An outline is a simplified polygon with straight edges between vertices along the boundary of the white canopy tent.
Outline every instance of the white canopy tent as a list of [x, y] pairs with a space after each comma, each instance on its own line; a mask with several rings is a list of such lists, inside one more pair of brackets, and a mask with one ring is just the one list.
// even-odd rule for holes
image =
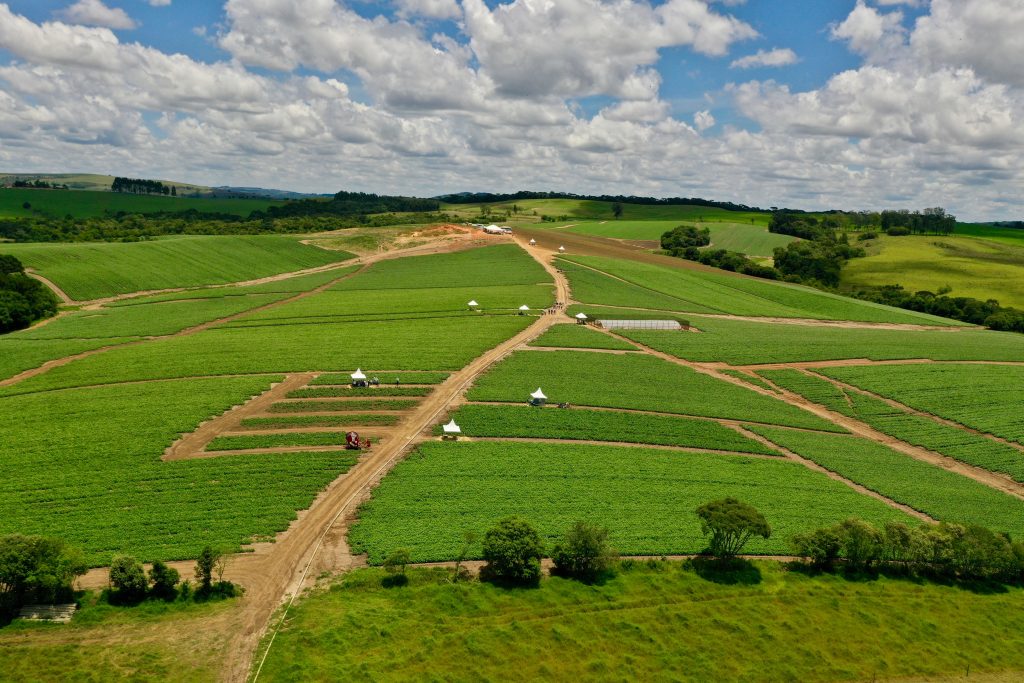
[[442, 428], [445, 434], [461, 434], [461, 429], [455, 422], [453, 418], [449, 423], [445, 424]]
[[479, 306], [479, 304], [474, 300], [472, 300], [468, 302], [467, 306], [471, 308], [475, 308]]
[[529, 242], [530, 245], [532, 246], [536, 246], [537, 243], [535, 239], [531, 238]]
[[540, 387], [536, 391], [531, 394], [531, 398], [537, 399], [546, 400], [547, 398]]
[[528, 306], [524, 304], [524, 305], [520, 306], [518, 310], [520, 311], [520, 315], [522, 315], [531, 310]]
[[560, 253], [564, 253], [566, 250], [564, 246], [560, 246], [558, 249], [558, 250]]
[[357, 368], [356, 372], [351, 374], [351, 379], [356, 380], [364, 380], [368, 378], [361, 370]]

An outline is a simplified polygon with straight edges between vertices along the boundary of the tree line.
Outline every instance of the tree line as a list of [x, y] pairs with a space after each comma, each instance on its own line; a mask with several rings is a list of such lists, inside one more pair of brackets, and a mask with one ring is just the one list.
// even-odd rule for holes
[[450, 204], [483, 204], [535, 199], [566, 199], [642, 205], [677, 205], [704, 206], [732, 211], [755, 212], [768, 212], [764, 209], [731, 202], [726, 202], [696, 198], [672, 197], [664, 198], [618, 195], [584, 195], [562, 192], [519, 191], [514, 193], [472, 193], [466, 192], [442, 195], [436, 198]]
[[151, 194], [167, 196], [177, 196], [177, 191], [175, 186], [171, 185], [165, 185], [160, 181], [145, 179], [138, 179], [123, 177], [115, 177], [111, 185], [112, 192], [139, 194]]
[[249, 216], [252, 219], [326, 215], [335, 216], [351, 216], [390, 213], [410, 213], [437, 212], [440, 208], [440, 202], [435, 199], [380, 195], [368, 193], [339, 191], [330, 200], [310, 199], [292, 201], [280, 206], [272, 206], [263, 211], [255, 211]]
[[18, 179], [13, 182], [12, 187], [22, 189], [43, 189], [66, 190], [70, 188], [65, 184], [53, 183], [39, 179], [33, 180], [35, 181]]
[[29, 327], [32, 323], [56, 314], [59, 302], [51, 290], [42, 283], [25, 274], [24, 267], [19, 259], [11, 255], [0, 254], [0, 334]]

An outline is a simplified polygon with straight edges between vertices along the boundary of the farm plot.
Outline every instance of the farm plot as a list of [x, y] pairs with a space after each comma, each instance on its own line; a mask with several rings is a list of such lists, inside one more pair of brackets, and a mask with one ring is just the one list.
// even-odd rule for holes
[[10, 244], [3, 249], [53, 281], [75, 300], [87, 300], [146, 290], [199, 286], [243, 281], [342, 261], [354, 257], [346, 252], [328, 251], [305, 245], [294, 237], [274, 235], [253, 236], [181, 236], [134, 243]]
[[612, 221], [596, 221], [577, 223], [566, 231], [576, 233], [616, 239], [651, 241], [660, 241], [662, 234], [673, 229], [681, 224], [678, 220], [647, 221], [642, 220], [616, 220]]
[[311, 290], [358, 271], [362, 266], [340, 266], [308, 274], [282, 278], [255, 285], [241, 285], [211, 286], [117, 300], [104, 304], [104, 308], [121, 308], [156, 303], [181, 301], [195, 299], [213, 299], [265, 294], [289, 293], [293, 294]]
[[[574, 256], [559, 259], [559, 263], [569, 260], [601, 271], [664, 295], [692, 302], [718, 313], [749, 316], [763, 316], [853, 321], [950, 325], [955, 322], [936, 317], [856, 300], [797, 285], [681, 268], [672, 268], [633, 261], [600, 257]], [[599, 289], [589, 297], [575, 296], [577, 300], [589, 303], [665, 308], [661, 306], [650, 306], [637, 301], [622, 304], [606, 300]]]
[[576, 409], [569, 410], [541, 409], [525, 406], [502, 406], [468, 405], [462, 407], [452, 416], [468, 437], [516, 437], [627, 442], [642, 444], [665, 445], [772, 455], [779, 453], [714, 421], [655, 415]]
[[24, 371], [38, 367], [48, 361], [115, 344], [136, 341], [138, 337], [83, 339], [25, 339], [16, 333], [0, 336], [0, 380], [6, 379]]
[[371, 396], [382, 397], [420, 397], [427, 396], [433, 391], [432, 387], [401, 386], [379, 387], [367, 389], [355, 389], [348, 387], [321, 386], [317, 387], [299, 389], [288, 393], [285, 398], [366, 398]]
[[106, 565], [114, 553], [131, 553], [143, 560], [192, 558], [207, 543], [231, 551], [254, 539], [262, 539], [286, 529], [298, 510], [307, 507], [320, 489], [349, 468], [353, 462], [334, 453], [278, 454], [165, 462], [159, 460], [165, 448], [196, 425], [264, 391], [278, 377], [199, 379], [83, 389], [0, 398], [0, 459], [4, 464], [4, 476], [0, 482], [0, 534], [15, 532], [59, 537], [82, 549], [91, 565]]
[[[379, 375], [383, 381], [393, 382], [397, 384], [403, 383], [410, 384], [442, 384], [451, 374], [443, 372], [409, 372], [403, 371], [395, 372], [375, 370], [366, 370], [365, 374], [371, 377]], [[323, 373], [310, 382], [309, 386], [324, 385], [348, 385], [351, 380], [349, 373]]]
[[694, 301], [666, 294], [635, 283], [622, 281], [564, 259], [558, 259], [557, 266], [568, 278], [573, 298], [577, 301], [593, 304], [599, 303], [613, 306], [638, 307], [670, 311], [716, 313], [723, 313], [723, 310], [699, 304]]
[[753, 427], [752, 431], [884, 496], [907, 505], [941, 521], [976, 523], [994, 530], [1007, 532], [1017, 539], [1024, 531], [1024, 501], [1000, 492], [966, 477], [913, 459], [874, 442], [850, 436], [810, 434], [764, 427]]
[[344, 428], [356, 426], [394, 426], [401, 419], [399, 415], [377, 414], [356, 414], [322, 415], [284, 415], [272, 417], [257, 417], [243, 419], [240, 426], [243, 429], [261, 430], [311, 428]]
[[897, 409], [878, 399], [853, 391], [847, 392], [823, 379], [812, 377], [796, 371], [760, 371], [761, 375], [779, 385], [833, 410], [865, 422], [880, 431], [903, 441], [987, 470], [1006, 474], [1020, 482], [1024, 482], [1024, 453], [1006, 444]]
[[780, 401], [746, 389], [649, 356], [639, 355], [615, 355], [570, 351], [522, 351], [513, 354], [481, 378], [468, 394], [469, 400], [525, 402], [539, 385], [552, 402], [567, 402], [576, 405], [645, 410], [703, 417], [713, 417], [834, 431], [840, 428], [811, 414]]
[[565, 348], [585, 348], [611, 350], [638, 350], [636, 347], [626, 342], [601, 333], [587, 327], [579, 325], [555, 325], [537, 339], [530, 342], [530, 346]]
[[255, 449], [266, 449], [286, 447], [317, 446], [345, 446], [345, 432], [308, 432], [306, 433], [233, 435], [217, 437], [206, 446], [205, 451], [225, 451]]
[[533, 318], [525, 316], [482, 316], [474, 318], [450, 318], [308, 325], [292, 325], [231, 329], [215, 328], [194, 335], [154, 341], [143, 345], [115, 350], [68, 364], [9, 388], [6, 393], [19, 393], [119, 381], [270, 372], [300, 372], [312, 369], [350, 372], [357, 367], [378, 367], [396, 370], [419, 370], [458, 369], [487, 349], [514, 335], [529, 325]]
[[622, 331], [623, 336], [677, 357], [700, 362], [722, 361], [735, 365], [831, 360], [861, 358], [877, 360], [929, 358], [936, 360], [1020, 360], [1024, 355], [1024, 335], [983, 330], [963, 330], [959, 331], [874, 329], [791, 325], [709, 318], [693, 315], [690, 320], [704, 334], [680, 334], [672, 332], [633, 330]]
[[[823, 374], [897, 401], [909, 406], [965, 425], [972, 428], [1024, 444], [1024, 366], [970, 365], [920, 365], [879, 368], [830, 368], [823, 370]], [[1024, 360], [1024, 348], [1019, 359]]]
[[272, 413], [294, 413], [360, 411], [400, 411], [407, 410], [416, 406], [419, 402], [412, 400], [379, 400], [370, 399], [366, 400], [334, 401], [296, 401], [275, 403], [268, 410]]
[[582, 519], [608, 526], [612, 543], [624, 554], [667, 554], [699, 552], [706, 546], [693, 510], [703, 502], [728, 495], [738, 497], [764, 511], [773, 529], [772, 539], [749, 544], [750, 553], [788, 553], [788, 538], [795, 533], [855, 516], [881, 523], [890, 519], [909, 519], [902, 513], [800, 464], [782, 460], [577, 444], [487, 443], [425, 443], [414, 455], [398, 464], [360, 511], [360, 518], [349, 534], [353, 552], [368, 552], [371, 563], [378, 563], [395, 548], [409, 548], [414, 561], [453, 560], [461, 547], [464, 530], [483, 532], [505, 515], [520, 514], [536, 524], [549, 547], [574, 521]]

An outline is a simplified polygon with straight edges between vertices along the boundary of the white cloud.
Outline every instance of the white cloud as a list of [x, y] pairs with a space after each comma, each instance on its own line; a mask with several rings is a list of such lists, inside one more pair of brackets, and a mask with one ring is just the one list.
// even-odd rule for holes
[[848, 41], [851, 50], [862, 55], [884, 57], [901, 47], [905, 39], [906, 31], [902, 24], [904, 15], [898, 11], [883, 13], [872, 7], [866, 5], [863, 0], [857, 0], [856, 6], [844, 21], [831, 27], [830, 35], [833, 39]]
[[154, 7], [163, 7], [171, 5], [172, 0], [148, 0], [148, 4]]
[[769, 51], [759, 50], [755, 54], [742, 57], [731, 62], [730, 68], [737, 68], [744, 69], [760, 67], [778, 67], [790, 65], [797, 63], [799, 59], [795, 52], [791, 49], [787, 48], [777, 48]]
[[703, 132], [715, 125], [716, 120], [709, 110], [703, 110], [697, 112], [694, 116], [694, 123], [697, 130]]
[[137, 23], [122, 9], [109, 7], [100, 0], [79, 0], [59, 13], [62, 18], [72, 23], [105, 27], [115, 29], [133, 29], [137, 27]]
[[462, 14], [457, 0], [396, 0], [400, 15], [404, 17], [417, 16], [440, 19], [459, 19]]

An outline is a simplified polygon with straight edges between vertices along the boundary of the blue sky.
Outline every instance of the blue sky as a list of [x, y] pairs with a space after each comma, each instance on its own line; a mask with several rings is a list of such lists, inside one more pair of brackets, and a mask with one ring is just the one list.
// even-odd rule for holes
[[[1024, 10], [1016, 0], [751, 0], [736, 2], [693, 0], [393, 0], [232, 0], [228, 2], [137, 0], [0, 0], [0, 162], [9, 170], [137, 173], [212, 184], [266, 185], [318, 192], [345, 188], [417, 193], [538, 188], [572, 191], [704, 196], [764, 205], [876, 209], [896, 200], [915, 207], [941, 203], [973, 217], [1019, 217], [1024, 211], [1014, 188], [1022, 178], [1021, 79], [1006, 64], [1023, 63]], [[737, 68], [736, 62], [761, 52], [777, 58], [774, 65]]]

